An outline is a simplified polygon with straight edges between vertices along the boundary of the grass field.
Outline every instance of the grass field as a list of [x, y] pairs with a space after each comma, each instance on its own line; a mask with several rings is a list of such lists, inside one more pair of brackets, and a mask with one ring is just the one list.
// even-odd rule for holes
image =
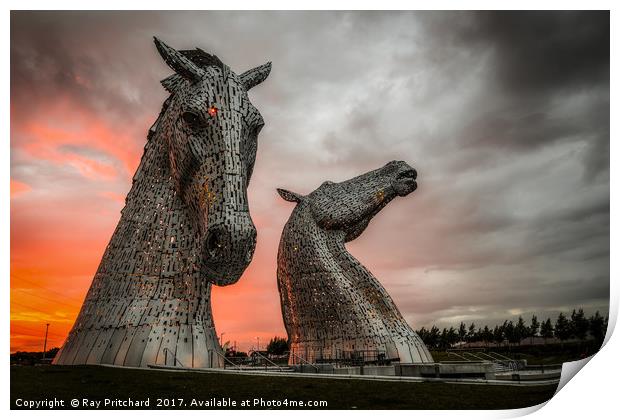
[[[150, 408], [181, 408], [179, 398], [183, 399], [183, 409], [221, 407], [190, 407], [192, 399], [212, 404], [214, 400], [231, 399], [237, 402], [236, 408], [260, 409], [265, 408], [288, 409], [297, 407], [285, 406], [254, 406], [254, 399], [266, 401], [287, 399], [297, 401], [320, 400], [327, 401], [326, 409], [501, 409], [529, 407], [546, 401], [553, 396], [557, 386], [523, 386], [469, 385], [434, 383], [379, 382], [375, 381], [280, 377], [253, 376], [209, 373], [195, 373], [125, 369], [94, 366], [60, 367], [56, 366], [11, 366], [11, 408], [16, 409], [16, 399], [37, 400], [58, 398], [65, 401], [65, 408], [70, 408], [69, 401], [74, 398], [95, 400], [131, 398], [135, 400], [150, 398]], [[169, 407], [156, 407], [158, 397], [168, 399]], [[241, 401], [251, 400], [250, 407], [241, 407]]]

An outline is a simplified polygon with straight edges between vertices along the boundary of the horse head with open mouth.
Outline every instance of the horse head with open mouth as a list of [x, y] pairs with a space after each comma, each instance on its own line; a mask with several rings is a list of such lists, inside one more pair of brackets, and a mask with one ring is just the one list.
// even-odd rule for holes
[[283, 199], [297, 204], [284, 228], [279, 246], [277, 275], [283, 316], [291, 347], [290, 363], [325, 361], [340, 361], [362, 357], [377, 360], [398, 360], [402, 363], [419, 362], [432, 362], [432, 357], [421, 339], [407, 323], [387, 292], [375, 277], [347, 251], [345, 244], [361, 235], [373, 217], [397, 196], [406, 196], [417, 188], [417, 171], [404, 162], [392, 161], [382, 167], [342, 182], [325, 182], [314, 191], [305, 196], [282, 189], [277, 190]]

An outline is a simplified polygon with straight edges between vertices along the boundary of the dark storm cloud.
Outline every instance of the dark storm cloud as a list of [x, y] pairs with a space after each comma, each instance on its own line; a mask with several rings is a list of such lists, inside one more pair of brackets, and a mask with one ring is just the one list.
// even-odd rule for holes
[[156, 73], [149, 65], [141, 70], [141, 75], [134, 74], [138, 65], [152, 60], [152, 51], [144, 46], [144, 37], [138, 36], [146, 25], [157, 24], [158, 14], [150, 12], [128, 12], [119, 15], [113, 12], [99, 12], [94, 14], [81, 12], [12, 12], [11, 39], [11, 77], [12, 105], [44, 113], [38, 106], [54, 99], [60, 101], [68, 97], [86, 110], [111, 117], [120, 124], [126, 124], [142, 112], [141, 108], [157, 99], [159, 92], [151, 88], [153, 81], [157, 81]]
[[[490, 71], [486, 73], [487, 94], [479, 103], [481, 111], [466, 121], [462, 131], [463, 145], [478, 148], [485, 147], [500, 151], [535, 149], [557, 141], [574, 141], [579, 137], [594, 136], [589, 141], [589, 158], [583, 161], [585, 179], [590, 180], [609, 166], [606, 156], [609, 134], [609, 12], [530, 12], [467, 12], [455, 14], [438, 13], [425, 20], [424, 26], [433, 34], [435, 49], [428, 53], [432, 60], [449, 66], [455, 61], [441, 53], [472, 55], [477, 62], [490, 61]], [[573, 101], [576, 111], [566, 114], [558, 112], [562, 101]], [[460, 67], [461, 73], [466, 74], [470, 70]], [[493, 105], [486, 110], [485, 102]]]
[[[433, 36], [432, 42], [442, 49], [463, 49], [474, 54], [484, 51], [491, 53], [496, 65], [494, 80], [503, 88], [520, 96], [524, 91], [529, 93], [544, 94], [551, 90], [590, 86], [609, 79], [610, 24], [608, 11], [484, 11], [478, 12], [444, 13], [430, 13], [423, 24]], [[435, 61], [449, 61], [434, 51]]]
[[[253, 267], [263, 261], [252, 279], [276, 308], [272, 315], [279, 319], [274, 267], [279, 236], [292, 208], [274, 193], [277, 186], [307, 194], [327, 179], [341, 181], [396, 159], [409, 161], [419, 171], [419, 189], [410, 197], [395, 200], [373, 220], [364, 235], [346, 246], [383, 282], [411, 323], [454, 322], [459, 319], [500, 319], [520, 313], [553, 313], [572, 305], [606, 311], [609, 274], [609, 12], [289, 12], [13, 12], [11, 30], [11, 99], [16, 119], [32, 120], [45, 112], [50, 98], [66, 98], [128, 132], [137, 154], [143, 148], [145, 134], [166, 95], [157, 82], [170, 73], [150, 42], [154, 34], [176, 48], [200, 47], [217, 55], [237, 73], [271, 60], [274, 68], [268, 80], [249, 94], [265, 119], [249, 196], [261, 235]], [[23, 151], [17, 151], [12, 170], [21, 180], [44, 186], [53, 176], [53, 166], [46, 162], [33, 163]], [[100, 145], [62, 145], [59, 152], [69, 152], [105, 163], [120, 158]], [[80, 179], [74, 170], [57, 168], [58, 177], [74, 188]], [[127, 192], [131, 175], [113, 185], [107, 180], [100, 190]], [[16, 137], [20, 144], [29, 138], [23, 133]]]
[[573, 11], [521, 11], [513, 12], [477, 12], [469, 32], [464, 33], [464, 43], [474, 43], [478, 42], [492, 46], [498, 67], [496, 74], [501, 86], [513, 93], [530, 92], [537, 94], [547, 93], [551, 90], [562, 90], [592, 86], [609, 79], [610, 24], [608, 11], [577, 12]]

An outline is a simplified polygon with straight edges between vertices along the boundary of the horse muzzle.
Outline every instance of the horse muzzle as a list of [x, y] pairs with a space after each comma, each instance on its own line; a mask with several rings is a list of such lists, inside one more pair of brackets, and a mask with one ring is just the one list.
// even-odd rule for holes
[[399, 166], [397, 170], [394, 178], [391, 183], [393, 188], [398, 196], [405, 196], [409, 194], [417, 189], [417, 171], [413, 168], [404, 162], [398, 162]]
[[251, 261], [255, 250], [257, 231], [251, 219], [248, 215], [236, 215], [229, 221], [210, 227], [207, 231], [203, 244], [204, 267], [203, 271], [209, 281], [217, 285], [222, 286], [233, 284], [237, 282]]

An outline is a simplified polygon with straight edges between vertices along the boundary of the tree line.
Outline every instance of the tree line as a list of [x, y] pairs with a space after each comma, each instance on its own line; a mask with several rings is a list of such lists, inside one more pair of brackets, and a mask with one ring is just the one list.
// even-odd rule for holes
[[429, 330], [424, 327], [416, 331], [420, 337], [429, 348], [438, 349], [444, 349], [459, 343], [465, 343], [482, 342], [486, 344], [495, 343], [499, 345], [506, 342], [510, 344], [519, 344], [522, 340], [530, 337], [555, 338], [564, 341], [573, 338], [584, 340], [588, 338], [594, 340], [597, 344], [602, 345], [607, 330], [608, 316], [603, 318], [598, 311], [588, 319], [582, 308], [573, 311], [570, 317], [561, 312], [554, 323], [548, 318], [540, 323], [537, 316], [533, 314], [529, 326], [520, 315], [516, 322], [505, 320], [501, 325], [478, 327], [473, 323], [468, 326], [462, 321], [457, 329], [453, 327], [440, 329], [434, 325]]
[[23, 363], [32, 364], [39, 361], [45, 357], [47, 359], [53, 359], [56, 355], [59, 350], [58, 346], [45, 351], [45, 356], [43, 352], [34, 352], [18, 351], [10, 354], [10, 363]]

